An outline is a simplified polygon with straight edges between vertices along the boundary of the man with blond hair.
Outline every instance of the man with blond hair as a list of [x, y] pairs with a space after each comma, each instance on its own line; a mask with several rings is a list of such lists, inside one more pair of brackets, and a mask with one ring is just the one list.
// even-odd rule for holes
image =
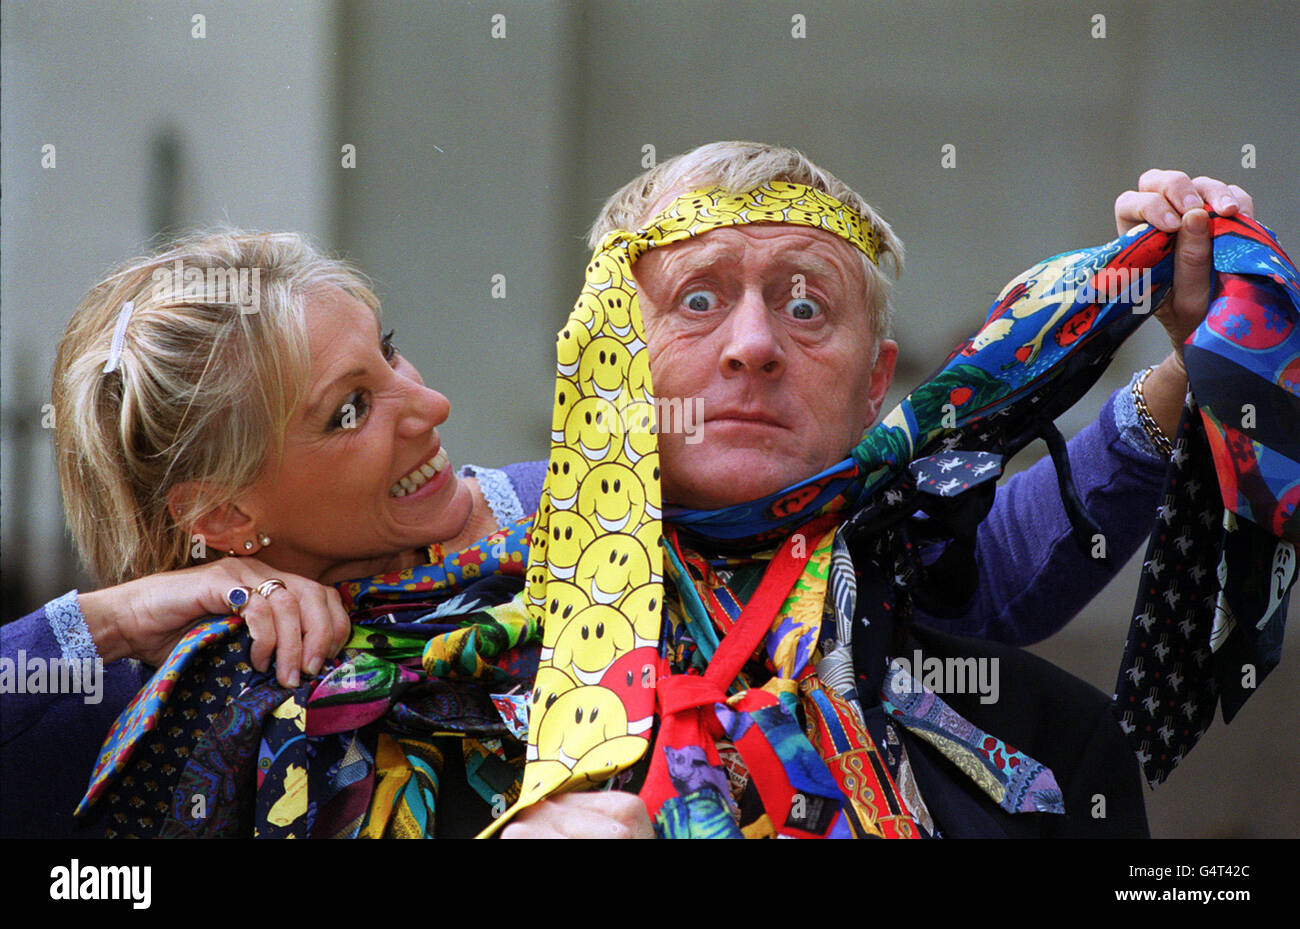
[[[876, 539], [823, 537], [826, 571], [803, 575], [767, 634], [767, 670], [727, 665], [715, 705], [706, 696], [681, 697], [663, 676], [714, 668], [745, 617], [803, 529], [738, 521], [816, 500], [805, 512], [848, 526], [825, 490], [853, 467], [845, 457], [879, 416], [899, 350], [890, 336], [889, 285], [902, 266], [903, 244], [865, 199], [795, 150], [748, 142], [718, 142], [663, 162], [611, 196], [591, 229], [588, 284], [562, 337], [557, 417], [569, 413], [582, 391], [566, 374], [566, 347], [624, 342], [634, 383], [643, 350], [653, 388], [637, 398], [700, 403], [703, 435], [660, 429], [654, 480], [643, 477], [647, 501], [662, 489], [666, 608], [651, 749], [632, 747], [619, 727], [581, 743], [594, 767], [584, 765], [567, 734], [548, 739], [546, 712], [534, 707], [533, 771], [506, 836], [651, 835], [709, 834], [1142, 835], [1147, 831], [1137, 770], [1104, 694], [1005, 644], [1039, 641], [1066, 623], [1110, 578], [1148, 533], [1187, 385], [1180, 347], [1207, 312], [1211, 268], [1207, 205], [1222, 215], [1251, 214], [1252, 200], [1239, 188], [1174, 172], [1150, 171], [1114, 205], [1120, 234], [1144, 222], [1177, 236], [1172, 293], [1156, 312], [1174, 344], [1170, 355], [1107, 400], [1098, 419], [1068, 446], [1078, 492], [1107, 538], [1111, 558], [1098, 562], [1076, 544], [1047, 459], [1006, 484], [973, 538], [974, 558], [947, 558], [943, 544], [931, 544], [922, 559], [939, 568], [924, 587], [900, 595], [887, 552]], [[839, 795], [823, 770], [818, 814], [788, 814], [771, 799], [790, 787], [757, 750], [741, 748], [755, 728], [735, 721], [737, 708], [750, 708], [759, 728], [772, 724], [776, 691], [800, 708], [786, 722], [810, 733], [817, 750], [785, 747], [807, 772], [822, 758], [839, 783], [848, 827], [830, 813]], [[924, 694], [960, 726], [917, 738], [929, 723], [900, 709], [896, 659], [915, 650], [945, 661], [1000, 666], [1000, 692]], [[955, 746], [974, 731], [1036, 779], [983, 784], [965, 763], [983, 749]], [[848, 757], [885, 761], [874, 784], [891, 809], [870, 811], [840, 778]], [[823, 623], [795, 647], [780, 617], [803, 597]], [[653, 565], [659, 511], [646, 504], [646, 526], [636, 530]], [[612, 773], [619, 791], [565, 793]], [[787, 542], [767, 561], [740, 541]], [[1110, 818], [1091, 818], [1086, 802], [1099, 793], [1108, 797]], [[534, 551], [535, 591], [557, 581]], [[546, 658], [538, 679], [582, 670]], [[706, 649], [705, 613], [722, 643]], [[541, 514], [565, 507], [543, 494]], [[619, 608], [638, 624], [630, 593]]]

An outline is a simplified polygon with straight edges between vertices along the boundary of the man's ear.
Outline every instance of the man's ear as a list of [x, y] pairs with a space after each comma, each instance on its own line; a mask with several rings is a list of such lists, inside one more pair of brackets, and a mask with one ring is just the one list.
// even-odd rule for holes
[[[198, 535], [202, 537], [206, 546], [219, 551], [241, 551], [245, 541], [256, 539], [256, 521], [233, 503], [228, 503], [210, 510], [195, 520], [187, 529], [191, 536]], [[208, 495], [205, 485], [195, 482], [186, 482], [173, 486], [167, 493], [168, 508], [173, 520], [179, 524], [185, 512], [199, 495]]]
[[879, 344], [876, 361], [872, 371], [869, 395], [868, 413], [864, 425], [864, 431], [874, 423], [879, 413], [885, 397], [893, 381], [898, 351], [897, 343], [890, 339], [882, 339]]

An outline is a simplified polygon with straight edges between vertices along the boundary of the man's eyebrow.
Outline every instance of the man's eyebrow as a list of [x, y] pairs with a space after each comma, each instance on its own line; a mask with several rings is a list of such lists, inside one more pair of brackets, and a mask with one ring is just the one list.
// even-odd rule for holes
[[[708, 270], [713, 267], [733, 264], [740, 259], [736, 247], [729, 243], [704, 245], [690, 250], [682, 250], [668, 256], [663, 271], [672, 279], [680, 279]], [[791, 274], [807, 273], [823, 278], [833, 278], [844, 286], [852, 284], [852, 273], [833, 261], [821, 256], [809, 253], [802, 245], [791, 245], [781, 249], [772, 257]]]
[[665, 271], [675, 274], [684, 273], [691, 273], [706, 269], [712, 266], [737, 261], [736, 248], [723, 245], [715, 245], [680, 251], [669, 256], [665, 264]]
[[807, 272], [817, 276], [834, 278], [843, 284], [849, 284], [849, 276], [840, 265], [824, 258], [798, 249], [792, 249], [780, 253], [776, 256], [777, 260], [793, 273], [800, 273]]

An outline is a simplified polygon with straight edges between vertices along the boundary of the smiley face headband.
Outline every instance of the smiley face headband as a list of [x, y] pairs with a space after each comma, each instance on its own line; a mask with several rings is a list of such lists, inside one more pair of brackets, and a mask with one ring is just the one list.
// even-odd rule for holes
[[608, 234], [587, 265], [584, 286], [557, 340], [557, 373], [550, 463], [532, 536], [527, 583], [528, 607], [544, 626], [543, 650], [531, 703], [527, 765], [520, 799], [486, 834], [490, 834], [520, 809], [560, 791], [585, 787], [635, 763], [647, 749], [655, 705], [654, 684], [663, 602], [662, 509], [655, 405], [643, 322], [631, 266], [650, 249], [666, 246], [720, 228], [755, 223], [778, 223], [818, 228], [844, 239], [875, 261], [878, 251], [874, 231], [853, 209], [821, 191], [793, 183], [773, 182], [739, 195], [714, 188], [681, 196], [639, 231]]

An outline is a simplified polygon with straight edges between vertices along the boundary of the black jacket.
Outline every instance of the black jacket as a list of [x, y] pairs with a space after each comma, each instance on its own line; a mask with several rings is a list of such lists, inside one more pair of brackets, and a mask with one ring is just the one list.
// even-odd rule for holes
[[900, 639], [897, 654], [910, 656], [918, 649], [924, 657], [997, 659], [998, 700], [982, 704], [978, 693], [940, 694], [947, 704], [972, 723], [1051, 768], [1062, 790], [1066, 814], [1006, 813], [930, 744], [903, 730], [904, 739], [921, 794], [942, 834], [948, 837], [1081, 838], [1149, 838], [1141, 777], [1137, 761], [1110, 709], [1111, 699], [1099, 690], [1038, 657], [1020, 649], [988, 641], [952, 636], [914, 625]]

